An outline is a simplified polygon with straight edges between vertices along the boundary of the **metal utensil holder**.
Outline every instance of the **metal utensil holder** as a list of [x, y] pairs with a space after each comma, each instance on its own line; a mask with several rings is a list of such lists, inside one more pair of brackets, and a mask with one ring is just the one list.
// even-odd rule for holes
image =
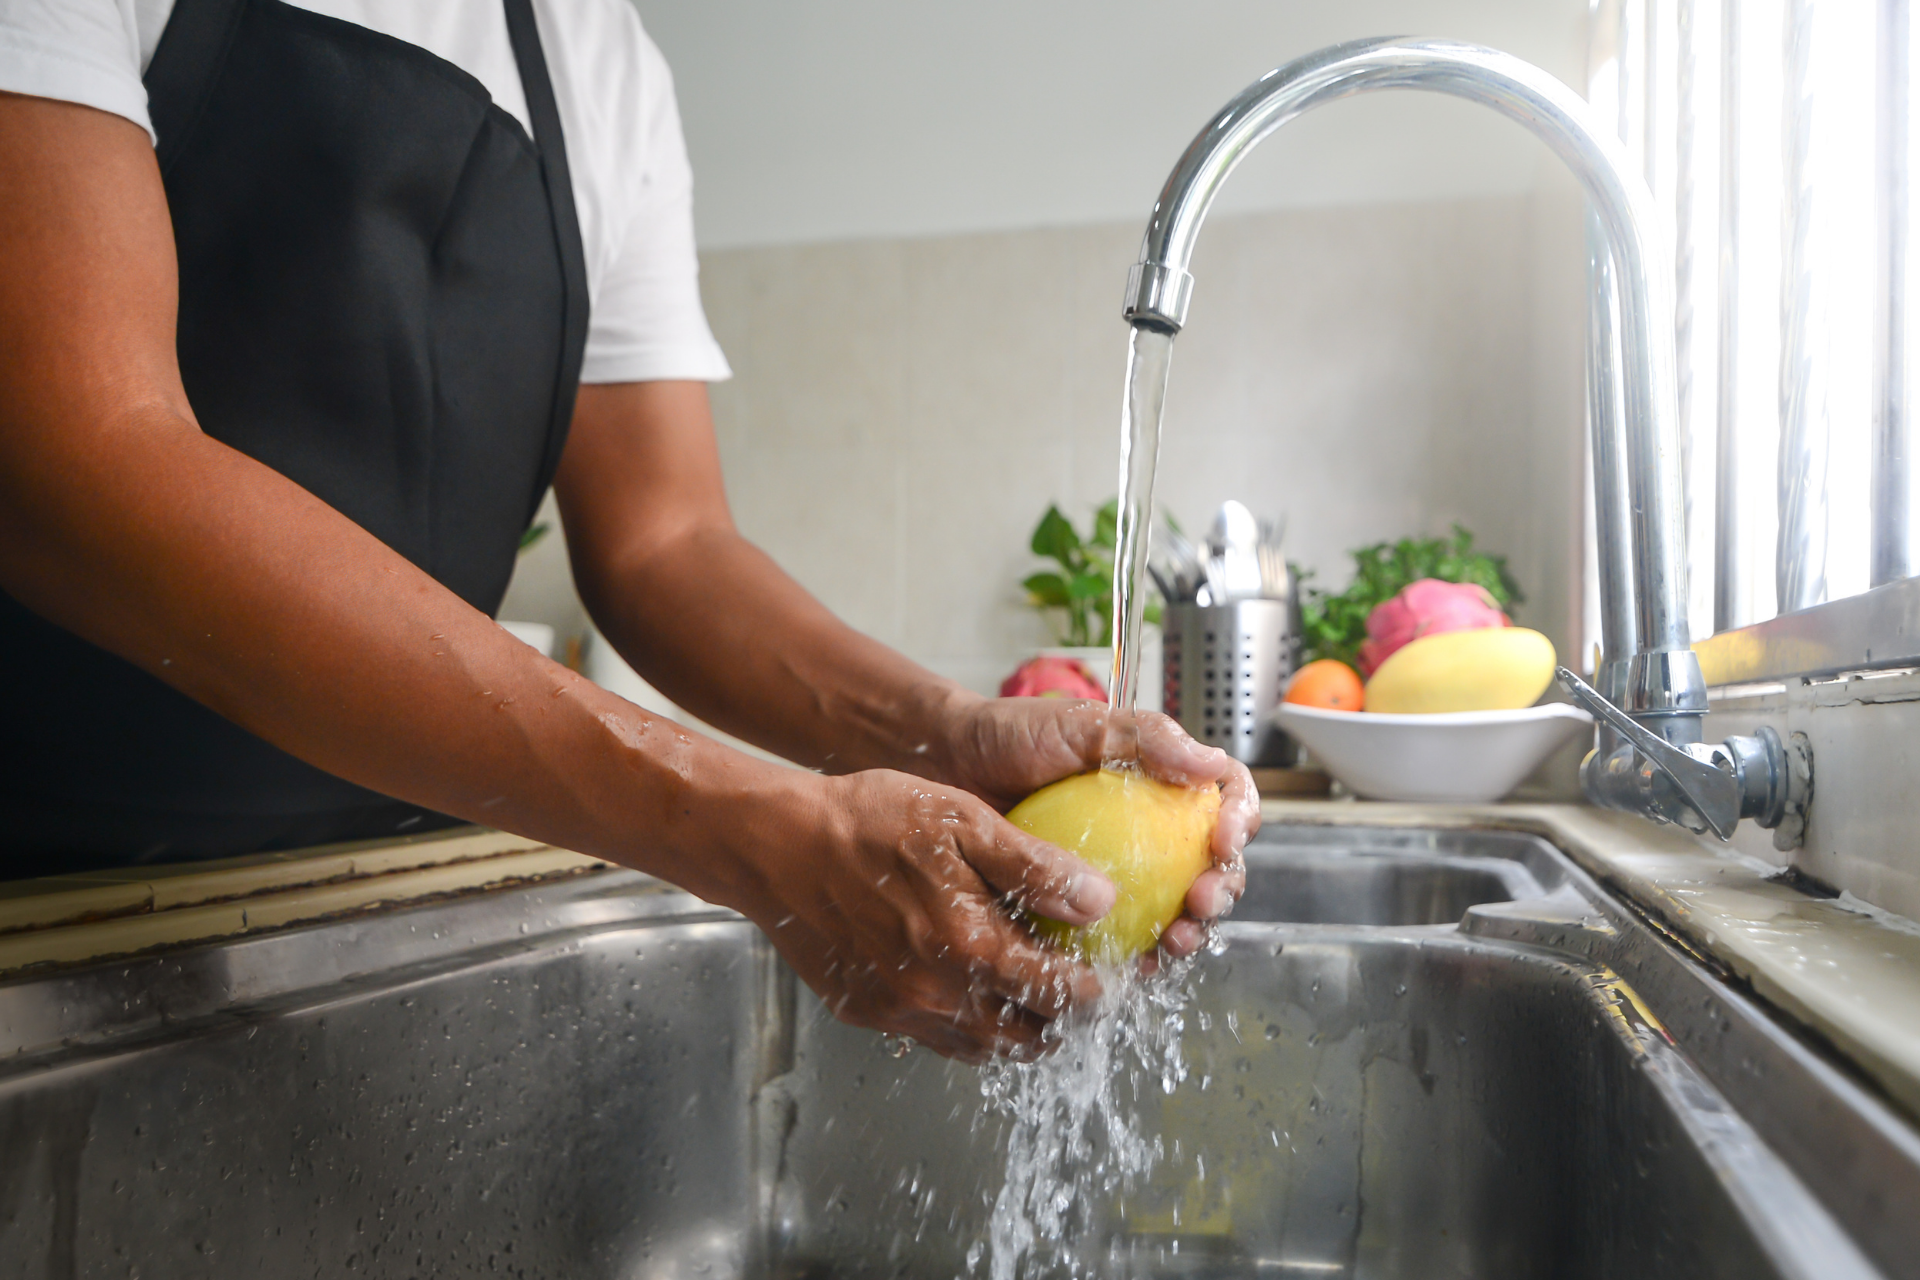
[[1274, 723], [1273, 713], [1296, 666], [1299, 651], [1298, 628], [1291, 602], [1271, 599], [1247, 599], [1216, 606], [1168, 603], [1163, 614], [1164, 708], [1198, 741], [1220, 747], [1249, 766], [1287, 766], [1295, 763], [1296, 746]]

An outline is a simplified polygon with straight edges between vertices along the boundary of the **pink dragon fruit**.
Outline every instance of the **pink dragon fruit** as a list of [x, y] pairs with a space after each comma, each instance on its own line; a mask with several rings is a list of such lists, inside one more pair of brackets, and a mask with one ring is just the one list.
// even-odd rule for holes
[[1106, 701], [1106, 692], [1080, 660], [1066, 657], [1037, 657], [1024, 663], [1002, 683], [999, 693], [1003, 697], [1018, 697], [1027, 696], [1081, 698]]
[[1363, 676], [1371, 676], [1381, 663], [1406, 644], [1425, 635], [1461, 630], [1511, 626], [1510, 621], [1487, 590], [1476, 584], [1447, 582], [1430, 578], [1413, 581], [1392, 598], [1374, 607], [1366, 622], [1369, 637], [1357, 650], [1358, 667]]

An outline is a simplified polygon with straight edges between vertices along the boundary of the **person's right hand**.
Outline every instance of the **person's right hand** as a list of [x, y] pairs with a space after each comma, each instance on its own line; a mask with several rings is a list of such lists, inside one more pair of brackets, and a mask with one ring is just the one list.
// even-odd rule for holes
[[978, 797], [891, 770], [871, 770], [837, 777], [797, 774], [785, 791], [780, 837], [752, 856], [754, 880], [740, 906], [840, 1020], [911, 1038], [945, 1055], [976, 1062], [996, 1053], [1027, 1057], [1039, 1052], [1047, 1022], [1100, 993], [1093, 971], [1037, 939], [1012, 913], [1011, 902], [1071, 924], [1091, 923], [1111, 909], [1116, 890], [1104, 876], [1060, 848], [1022, 832]]

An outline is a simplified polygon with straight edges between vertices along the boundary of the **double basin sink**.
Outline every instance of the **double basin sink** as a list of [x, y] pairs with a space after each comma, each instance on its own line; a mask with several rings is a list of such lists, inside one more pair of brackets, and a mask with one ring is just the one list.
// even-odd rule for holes
[[[740, 918], [632, 873], [610, 872], [0, 983], [0, 1277], [486, 1275], [604, 1278], [949, 1277], [967, 1274], [1004, 1172], [1005, 1121], [984, 1106], [977, 1072], [836, 1023]], [[1282, 824], [1249, 848], [1249, 890], [1213, 954], [1194, 967], [1182, 1084], [1141, 1093], [1139, 1119], [1170, 1151], [1146, 1184], [1086, 1209], [1086, 1276], [1441, 1277], [1847, 1277], [1920, 1275], [1920, 1145], [1908, 1123], [1835, 1059], [1531, 834]]]

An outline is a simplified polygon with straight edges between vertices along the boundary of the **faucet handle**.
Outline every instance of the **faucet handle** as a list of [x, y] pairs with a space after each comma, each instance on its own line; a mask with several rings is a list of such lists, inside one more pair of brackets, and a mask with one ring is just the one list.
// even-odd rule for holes
[[1638, 813], [1697, 832], [1712, 830], [1722, 841], [1730, 838], [1743, 810], [1742, 762], [1727, 745], [1696, 743], [1676, 747], [1631, 718], [1570, 670], [1558, 666], [1555, 679], [1571, 698], [1622, 737], [1625, 743], [1603, 759], [1591, 755], [1582, 767], [1582, 782], [1590, 798], [1602, 806]]

